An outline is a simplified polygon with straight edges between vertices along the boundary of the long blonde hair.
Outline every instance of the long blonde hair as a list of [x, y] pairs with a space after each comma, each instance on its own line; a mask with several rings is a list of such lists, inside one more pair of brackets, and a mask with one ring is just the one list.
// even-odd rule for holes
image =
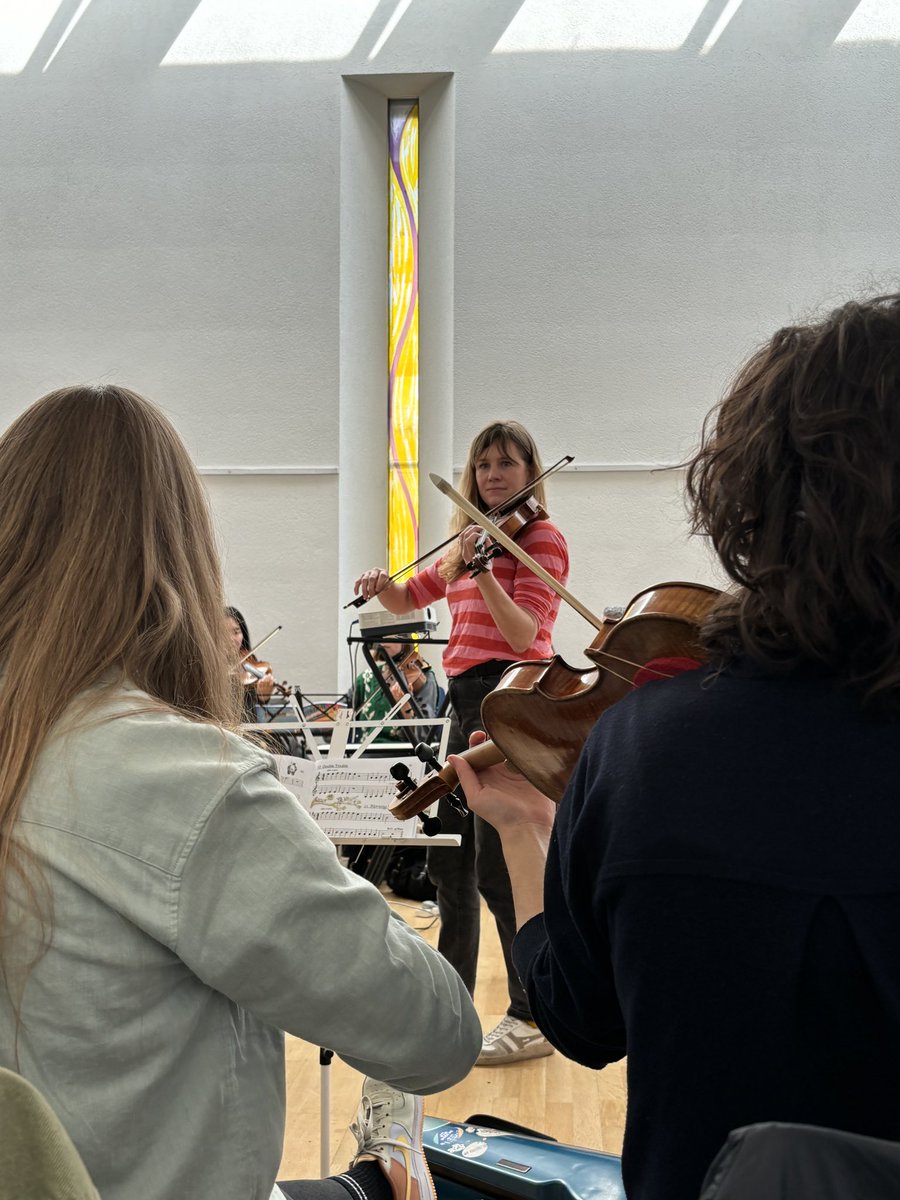
[[0, 437], [0, 867], [0, 931], [12, 871], [22, 880], [31, 899], [36, 899], [36, 883], [14, 838], [15, 827], [35, 760], [54, 725], [79, 696], [86, 709], [125, 680], [148, 693], [153, 701], [189, 718], [235, 728], [240, 720], [240, 695], [224, 624], [224, 598], [218, 557], [206, 496], [186, 449], [171, 423], [157, 408], [129, 389], [110, 385], [82, 385], [55, 390], [31, 406]]
[[[471, 443], [458, 488], [461, 495], [482, 512], [488, 512], [488, 506], [482, 501], [477, 488], [476, 464], [479, 458], [495, 445], [499, 445], [503, 448], [515, 447], [520, 453], [529, 470], [529, 476], [532, 480], [543, 472], [543, 467], [537, 447], [530, 433], [516, 420], [492, 422], [478, 432]], [[442, 560], [438, 569], [440, 576], [450, 582], [463, 575], [465, 568], [461, 550], [457, 540], [450, 548]], [[458, 534], [471, 523], [470, 518], [460, 509], [456, 509], [450, 523], [450, 533]], [[533, 489], [531, 494], [543, 507], [546, 503], [544, 484], [540, 482]]]

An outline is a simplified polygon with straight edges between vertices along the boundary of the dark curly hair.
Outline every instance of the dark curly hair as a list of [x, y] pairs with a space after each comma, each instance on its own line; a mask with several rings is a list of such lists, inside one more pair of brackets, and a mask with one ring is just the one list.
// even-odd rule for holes
[[866, 703], [893, 712], [900, 710], [900, 294], [845, 304], [820, 322], [783, 328], [741, 368], [727, 394], [706, 420], [701, 448], [687, 466], [687, 492], [694, 532], [709, 536], [724, 568], [739, 587], [713, 610], [701, 636], [713, 664], [721, 667], [741, 653], [773, 670], [818, 669], [858, 692]]

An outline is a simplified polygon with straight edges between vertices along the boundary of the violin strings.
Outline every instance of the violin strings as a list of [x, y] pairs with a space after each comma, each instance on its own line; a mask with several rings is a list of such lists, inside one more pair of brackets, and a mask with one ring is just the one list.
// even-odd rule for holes
[[[623, 657], [617, 656], [601, 648], [594, 650], [594, 653], [602, 655], [607, 658], [627, 666], [633, 667], [637, 670], [646, 670], [651, 672], [661, 678], [673, 678], [673, 674], [649, 666], [645, 664], [634, 662]], [[631, 682], [608, 667], [606, 669], [617, 678], [621, 679], [626, 682]]]

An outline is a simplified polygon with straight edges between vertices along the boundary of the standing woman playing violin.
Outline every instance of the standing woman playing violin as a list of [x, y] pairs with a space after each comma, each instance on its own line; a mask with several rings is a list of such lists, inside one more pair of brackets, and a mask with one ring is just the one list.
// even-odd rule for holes
[[[480, 704], [512, 662], [552, 657], [551, 635], [561, 601], [544, 582], [506, 553], [488, 561], [487, 569], [473, 577], [465, 567], [475, 556], [481, 530], [459, 511], [450, 526], [459, 536], [444, 556], [405, 583], [389, 583], [385, 570], [365, 571], [355, 586], [366, 599], [375, 596], [393, 613], [401, 613], [446, 597], [452, 618], [450, 637], [443, 657], [452, 707], [450, 751], [465, 749], [470, 734], [481, 727]], [[533, 1025], [529, 1005], [511, 958], [515, 921], [511, 888], [498, 836], [492, 827], [478, 817], [460, 815], [445, 798], [439, 808], [443, 831], [462, 835], [460, 848], [430, 847], [427, 868], [436, 887], [441, 920], [439, 947], [474, 993], [479, 939], [481, 892], [495, 918], [507, 969], [510, 1002], [507, 1015], [486, 1037], [478, 1065], [508, 1063], [551, 1053], [551, 1046]], [[501, 506], [543, 471], [534, 439], [520, 423], [509, 421], [490, 423], [472, 440], [459, 491], [484, 513]], [[553, 522], [540, 518], [527, 523], [517, 540], [524, 550], [560, 582], [567, 582], [569, 563], [565, 539]], [[543, 484], [535, 485], [534, 498], [544, 504]]]

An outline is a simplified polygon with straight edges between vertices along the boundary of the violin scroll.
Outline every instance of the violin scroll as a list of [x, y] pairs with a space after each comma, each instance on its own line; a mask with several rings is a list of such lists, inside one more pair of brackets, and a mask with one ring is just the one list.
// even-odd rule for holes
[[[404, 786], [398, 779], [398, 796], [389, 806], [390, 813], [401, 821], [421, 813], [435, 802], [453, 791], [459, 783], [455, 768], [448, 763], [417, 786], [401, 791]], [[492, 742], [487, 741], [463, 752], [460, 756], [466, 759], [477, 772], [490, 766], [504, 761], [505, 756]], [[428, 747], [430, 764], [437, 762]], [[390, 772], [397, 779], [393, 767]]]

